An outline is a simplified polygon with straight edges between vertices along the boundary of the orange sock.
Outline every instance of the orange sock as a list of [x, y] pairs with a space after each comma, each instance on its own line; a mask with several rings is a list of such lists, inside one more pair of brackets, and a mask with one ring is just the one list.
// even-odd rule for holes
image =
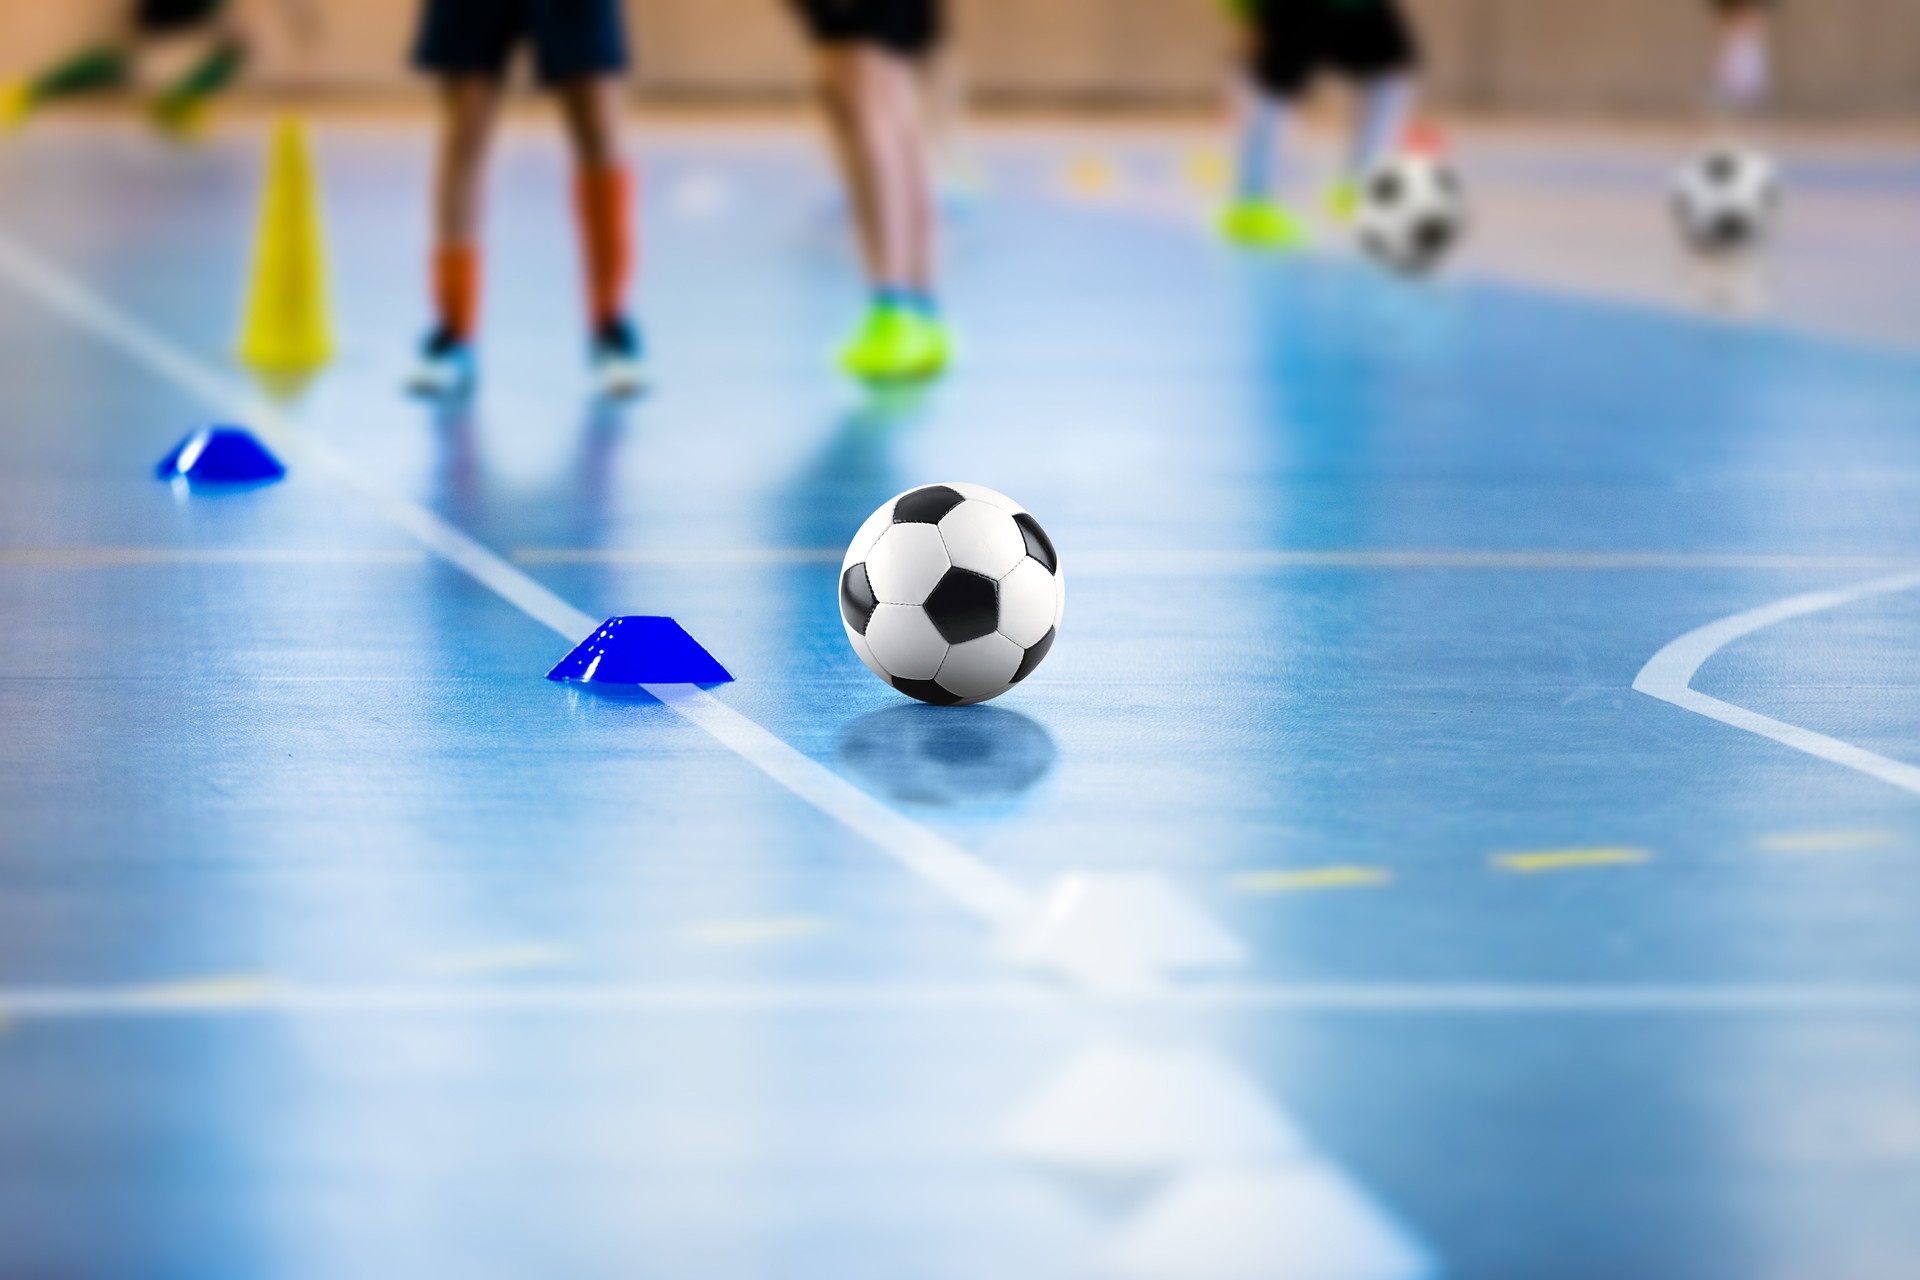
[[438, 247], [433, 255], [433, 292], [441, 325], [463, 342], [471, 338], [477, 322], [480, 280], [480, 255], [478, 247], [472, 244], [451, 244]]
[[583, 167], [577, 172], [575, 192], [591, 319], [596, 329], [625, 312], [626, 296], [635, 258], [632, 224], [632, 175], [625, 165], [615, 165], [601, 168]]

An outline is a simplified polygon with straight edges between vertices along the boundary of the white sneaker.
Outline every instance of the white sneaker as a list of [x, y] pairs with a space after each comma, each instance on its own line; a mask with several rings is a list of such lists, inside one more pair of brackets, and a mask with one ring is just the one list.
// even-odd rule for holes
[[423, 342], [418, 360], [406, 380], [406, 388], [410, 393], [428, 398], [451, 399], [470, 395], [477, 380], [477, 368], [472, 347], [444, 328], [435, 331]]
[[616, 318], [603, 326], [594, 336], [590, 356], [596, 392], [602, 397], [618, 399], [632, 397], [645, 389], [647, 382], [640, 340], [632, 325], [624, 318]]

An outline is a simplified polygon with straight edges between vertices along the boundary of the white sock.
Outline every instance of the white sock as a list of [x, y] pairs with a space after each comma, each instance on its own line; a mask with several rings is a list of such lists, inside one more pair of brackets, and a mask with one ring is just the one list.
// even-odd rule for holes
[[1360, 90], [1350, 162], [1351, 176], [1358, 181], [1396, 151], [1402, 143], [1412, 108], [1414, 85], [1407, 75], [1396, 74], [1376, 78], [1365, 83]]
[[1289, 104], [1282, 99], [1251, 88], [1243, 95], [1242, 108], [1243, 119], [1238, 174], [1238, 194], [1242, 200], [1257, 200], [1271, 198], [1283, 176], [1285, 135], [1290, 113]]

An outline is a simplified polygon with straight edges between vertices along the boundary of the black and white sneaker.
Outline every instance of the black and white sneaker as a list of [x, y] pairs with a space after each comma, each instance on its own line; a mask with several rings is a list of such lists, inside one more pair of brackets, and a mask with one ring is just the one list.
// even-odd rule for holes
[[640, 339], [633, 325], [624, 317], [617, 317], [600, 326], [591, 343], [590, 359], [596, 392], [601, 396], [616, 399], [634, 396], [645, 388], [646, 380]]
[[472, 346], [444, 326], [432, 332], [424, 341], [417, 361], [405, 384], [410, 393], [429, 398], [448, 399], [468, 396], [477, 382], [477, 366]]

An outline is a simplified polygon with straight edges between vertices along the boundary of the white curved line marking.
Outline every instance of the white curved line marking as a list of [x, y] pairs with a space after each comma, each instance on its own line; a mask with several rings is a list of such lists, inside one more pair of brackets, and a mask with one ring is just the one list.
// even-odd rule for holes
[[1789, 724], [1703, 694], [1691, 688], [1691, 681], [1706, 660], [1734, 641], [1781, 622], [1851, 604], [1867, 598], [1920, 588], [1920, 573], [1905, 573], [1835, 590], [1800, 595], [1714, 622], [1681, 636], [1656, 653], [1638, 673], [1633, 689], [1920, 795], [1920, 768], [1810, 730]]

